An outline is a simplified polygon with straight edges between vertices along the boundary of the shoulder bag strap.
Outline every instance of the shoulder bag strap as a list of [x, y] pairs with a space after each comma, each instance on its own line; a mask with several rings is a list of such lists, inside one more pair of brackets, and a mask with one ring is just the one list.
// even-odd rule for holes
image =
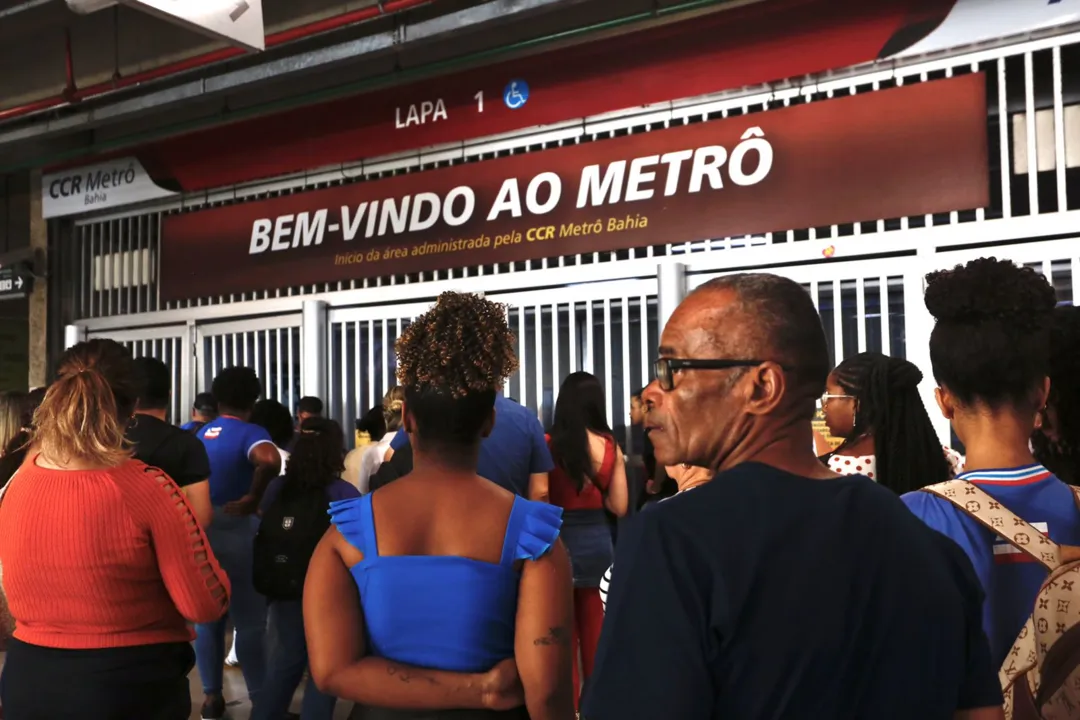
[[962, 512], [975, 520], [995, 534], [1051, 571], [1061, 564], [1061, 548], [1040, 531], [1015, 514], [976, 485], [963, 480], [954, 480], [922, 489], [949, 502]]

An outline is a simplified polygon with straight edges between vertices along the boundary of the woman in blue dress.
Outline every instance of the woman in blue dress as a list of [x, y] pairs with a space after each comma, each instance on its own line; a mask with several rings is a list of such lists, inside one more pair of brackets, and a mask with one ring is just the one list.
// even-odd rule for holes
[[432, 310], [416, 319], [397, 342], [398, 377], [406, 392], [403, 422], [415, 455], [412, 473], [362, 498], [332, 504], [333, 525], [314, 555], [305, 586], [304, 612], [312, 676], [323, 692], [359, 703], [362, 720], [518, 718], [536, 720], [572, 720], [574, 716], [571, 673], [572, 577], [568, 555], [559, 538], [561, 509], [519, 498], [476, 474], [479, 445], [494, 425], [496, 388], [516, 369], [515, 340], [507, 325], [503, 307], [472, 294], [444, 293]]

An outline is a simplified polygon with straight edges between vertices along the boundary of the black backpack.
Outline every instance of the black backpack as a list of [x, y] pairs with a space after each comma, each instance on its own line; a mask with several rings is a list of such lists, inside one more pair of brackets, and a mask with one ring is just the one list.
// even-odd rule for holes
[[264, 514], [254, 542], [253, 580], [255, 589], [261, 594], [274, 601], [298, 601], [302, 599], [304, 583], [311, 558], [318, 544], [330, 526], [329, 502], [324, 488], [311, 488], [287, 481], [280, 493]]

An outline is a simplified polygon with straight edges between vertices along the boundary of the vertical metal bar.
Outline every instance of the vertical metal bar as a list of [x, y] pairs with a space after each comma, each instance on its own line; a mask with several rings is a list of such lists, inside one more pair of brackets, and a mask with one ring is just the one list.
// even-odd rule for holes
[[[327, 363], [330, 367], [330, 372], [327, 373], [326, 382], [326, 395], [324, 399], [327, 417], [334, 419], [335, 402], [339, 399], [336, 395], [338, 383], [344, 384], [343, 378], [333, 371], [334, 359], [334, 326], [330, 325], [327, 332]], [[344, 337], [342, 335], [340, 344], [342, 360], [344, 360], [347, 350], [345, 346]], [[345, 411], [344, 404], [342, 401], [342, 419]], [[310, 393], [304, 391], [305, 395]]]
[[[1033, 53], [1029, 51], [1024, 54], [1026, 110], [1026, 135], [1028, 159], [1028, 187], [1030, 214], [1035, 215], [1039, 214], [1038, 180], [1038, 160], [1034, 84]], [[1002, 168], [1002, 173], [1006, 172], [1006, 168]]]
[[[642, 363], [639, 387], [643, 388], [649, 383], [650, 371], [649, 372], [650, 362], [654, 349], [650, 346], [649, 325], [648, 299], [644, 294], [640, 298], [640, 327], [641, 359]], [[633, 392], [634, 388], [629, 390]]]
[[1070, 284], [1072, 288], [1072, 296], [1071, 301], [1074, 307], [1080, 305], [1080, 259], [1075, 255], [1071, 258], [1070, 279]]
[[[631, 387], [631, 343], [630, 339], [631, 331], [630, 297], [623, 297], [622, 302], [622, 381], [621, 393], [624, 410], [629, 394], [633, 391]], [[632, 437], [631, 428], [624, 415], [626, 448], [631, 448]]]
[[369, 319], [366, 323], [368, 338], [368, 368], [367, 373], [369, 389], [369, 398], [374, 406], [376, 403], [375, 355], [374, 345], [375, 347], [375, 321]]
[[558, 302], [552, 304], [552, 386], [553, 392], [552, 397], [553, 407], [557, 401], [562, 380], [561, 373], [561, 357], [559, 317], [560, 309]]
[[132, 217], [122, 218], [118, 223], [120, 231], [118, 239], [120, 263], [120, 275], [118, 295], [118, 309], [121, 314], [129, 314], [133, 312], [130, 293], [132, 285], [130, 281], [129, 267], [130, 255], [128, 250], [130, 243], [130, 229], [132, 225]]
[[[375, 405], [375, 403], [365, 403], [362, 396], [363, 385], [362, 378], [362, 364], [361, 357], [362, 353], [361, 330], [361, 325], [358, 321], [353, 323], [354, 339], [354, 373], [356, 413], [358, 417], [362, 416], [367, 410]], [[345, 372], [347, 367], [343, 361], [342, 366], [342, 372]]]
[[78, 239], [79, 267], [79, 301], [78, 314], [80, 318], [90, 317], [88, 310], [89, 306], [87, 288], [92, 286], [92, 271], [87, 262], [88, 254], [87, 247], [90, 230], [90, 226], [85, 225], [76, 227], [76, 235]]
[[614, 382], [613, 341], [612, 334], [612, 311], [610, 298], [605, 298], [603, 303], [604, 323], [604, 381], [608, 426], [611, 427], [613, 423], [613, 395], [615, 391]]
[[1044, 259], [1041, 263], [1040, 271], [1051, 285], [1053, 285], [1052, 264], [1052, 260]]
[[[333, 353], [329, 354], [328, 382], [333, 382], [333, 378], [337, 376], [340, 386], [342, 407], [340, 421], [345, 427], [350, 415], [348, 371], [348, 357], [349, 353], [348, 336], [348, 324], [343, 321], [340, 325], [340, 340], [341, 346], [340, 359], [334, 357]], [[361, 415], [358, 402], [354, 418]], [[357, 376], [357, 387], [359, 382]]]
[[881, 346], [883, 355], [891, 355], [891, 321], [889, 297], [889, 278], [883, 275], [880, 279], [879, 288], [882, 342]]
[[833, 306], [834, 358], [834, 365], [838, 365], [844, 358], [843, 336], [842, 313], [842, 303], [841, 284], [839, 280], [834, 279], [831, 282], [833, 293]]
[[569, 373], [577, 372], [579, 367], [580, 347], [580, 343], [577, 332], [576, 311], [576, 302], [572, 301], [569, 304], [568, 329], [569, 327]]
[[133, 295], [132, 311], [136, 313], [142, 312], [143, 290], [142, 244], [141, 233], [144, 217], [138, 216], [133, 219], [131, 230], [132, 242], [133, 270], [131, 279]]
[[543, 324], [543, 305], [534, 305], [534, 311], [535, 364], [536, 368], [535, 372], [536, 410], [538, 419], [543, 420], [544, 384], [543, 370], [544, 366], [544, 346], [542, 338]]
[[100, 222], [90, 226], [90, 240], [89, 285], [89, 317], [99, 317], [99, 303], [98, 288], [100, 284], [99, 263], [99, 247], [100, 235], [102, 231]]
[[253, 339], [253, 333], [249, 332], [243, 332], [238, 334], [242, 341], [242, 351], [243, 363], [245, 367], [251, 367], [251, 346], [249, 341]]
[[388, 390], [388, 374], [389, 352], [389, 346], [391, 342], [388, 319], [383, 319], [382, 323], [383, 329], [382, 355], [381, 392], [384, 393]]
[[857, 323], [858, 353], [866, 352], [867, 348], [867, 315], [865, 298], [866, 292], [865, 278], [859, 277], [856, 282], [857, 302], [857, 310], [856, 308]]
[[106, 229], [105, 240], [104, 238], [105, 251], [103, 254], [103, 285], [105, 292], [104, 300], [105, 304], [105, 312], [106, 316], [111, 316], [114, 314], [113, 303], [113, 289], [115, 284], [113, 278], [114, 262], [115, 258], [114, 251], [114, 232], [113, 228], [116, 221], [106, 221], [104, 224]]
[[1056, 45], [1052, 50], [1053, 56], [1053, 90], [1054, 112], [1055, 150], [1055, 163], [1057, 198], [1057, 208], [1060, 213], [1068, 210], [1066, 175], [1065, 133], [1063, 99], [1063, 87], [1061, 47]]
[[1012, 165], [1009, 150], [1010, 120], [1007, 103], [1007, 91], [1006, 62], [1004, 57], [998, 59], [998, 107], [999, 129], [999, 149], [1002, 201], [1003, 205], [1002, 212], [1003, 219], [1012, 217], [1011, 181]]
[[527, 371], [529, 362], [527, 352], [526, 329], [526, 309], [524, 305], [517, 307], [518, 315], [518, 330], [517, 335], [520, 349], [519, 356], [519, 384], [521, 397], [519, 401], [521, 405], [527, 407], [528, 401]]
[[156, 310], [161, 309], [161, 284], [160, 280], [161, 260], [161, 239], [162, 213], [154, 213], [151, 221], [156, 227], [156, 231], [152, 233], [151, 242], [154, 251], [151, 254], [150, 267], [154, 273], [153, 280], [155, 289], [153, 307], [149, 310]]
[[213, 379], [219, 371], [218, 348], [218, 338], [214, 336], [208, 336], [207, 339], [211, 348], [211, 361], [210, 374], [204, 376], [208, 386], [212, 385]]
[[262, 333], [258, 330], [250, 332], [250, 339], [253, 346], [253, 357], [252, 368], [262, 381], [265, 396], [269, 398], [269, 377], [262, 373], [262, 353], [260, 349], [261, 337]]
[[593, 313], [593, 304], [592, 300], [586, 300], [586, 319], [585, 342], [586, 346], [583, 365], [585, 370], [595, 375], [595, 360], [594, 356], [595, 340]]
[[809, 292], [813, 303], [815, 308], [820, 314], [820, 310], [819, 293], [818, 281], [810, 281], [810, 287]]
[[276, 393], [275, 398], [280, 402], [285, 403], [283, 388], [283, 382], [285, 375], [283, 360], [283, 352], [282, 329], [278, 327], [275, 331], [274, 353], [275, 365], [275, 379]]
[[[287, 331], [287, 394], [288, 400], [280, 401], [288, 406], [291, 412], [295, 415], [297, 402], [296, 391], [296, 375], [294, 371], [296, 368], [294, 363], [296, 359], [297, 329], [290, 327]], [[299, 372], [303, 373], [302, 365]]]

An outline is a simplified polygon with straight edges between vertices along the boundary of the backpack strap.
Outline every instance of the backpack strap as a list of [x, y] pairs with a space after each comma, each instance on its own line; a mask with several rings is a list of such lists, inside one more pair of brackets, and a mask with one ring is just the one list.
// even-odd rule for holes
[[1052, 571], [1061, 565], [1061, 548], [1040, 531], [1015, 514], [983, 490], [970, 482], [962, 480], [954, 480], [924, 488], [923, 491], [933, 494], [945, 500], [1017, 549]]

